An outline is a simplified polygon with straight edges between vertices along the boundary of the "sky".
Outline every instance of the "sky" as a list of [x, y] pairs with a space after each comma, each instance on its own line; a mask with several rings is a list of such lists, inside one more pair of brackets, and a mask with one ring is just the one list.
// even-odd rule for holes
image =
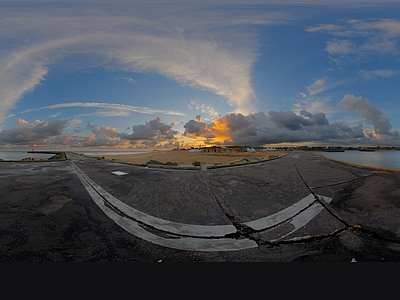
[[223, 146], [273, 147], [280, 146], [400, 146], [400, 1], [341, 1], [240, 0], [170, 1], [118, 1], [86, 0], [72, 1], [20, 0], [0, 1], [0, 149], [115, 149], [138, 150]]

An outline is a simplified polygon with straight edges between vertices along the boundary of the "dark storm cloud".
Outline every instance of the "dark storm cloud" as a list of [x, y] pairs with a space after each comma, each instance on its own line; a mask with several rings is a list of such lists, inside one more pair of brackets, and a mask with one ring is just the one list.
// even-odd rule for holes
[[271, 121], [275, 123], [278, 127], [282, 127], [286, 128], [290, 130], [300, 130], [303, 126], [324, 125], [328, 125], [329, 123], [324, 113], [319, 113], [313, 114], [301, 109], [300, 114], [301, 115], [297, 115], [293, 112], [287, 112], [279, 111], [281, 112], [269, 111], [268, 114]]
[[26, 121], [20, 118], [13, 128], [1, 131], [0, 134], [0, 142], [4, 144], [7, 143], [24, 144], [35, 143], [39, 143], [49, 138], [61, 135], [63, 130], [67, 126], [67, 121], [62, 120], [58, 120], [47, 122], [38, 120], [31, 124]]
[[37, 122], [33, 128], [32, 126], [32, 133], [36, 134], [41, 137], [45, 137], [61, 135], [64, 128], [66, 127], [67, 121], [57, 120], [49, 122]]
[[[218, 143], [229, 145], [246, 145], [261, 146], [266, 144], [287, 142], [292, 143], [310, 142], [337, 143], [345, 145], [374, 143], [383, 145], [396, 143], [400, 139], [396, 138], [397, 132], [390, 132], [390, 139], [378, 139], [363, 128], [363, 124], [358, 124], [354, 126], [350, 126], [342, 122], [337, 122], [329, 123], [324, 113], [311, 113], [305, 110], [301, 110], [298, 115], [291, 111], [287, 112], [282, 112], [270, 111], [266, 114], [262, 112], [247, 115], [232, 113], [221, 117], [208, 124], [192, 120], [185, 124], [186, 132], [194, 134], [198, 137], [204, 137], [211, 145], [213, 142], [213, 138], [219, 136], [219, 132], [215, 129], [222, 129], [231, 139]], [[373, 116], [363, 113], [380, 128], [388, 128], [383, 115], [378, 113], [381, 111], [371, 110], [377, 112], [376, 120]]]
[[[152, 143], [155, 141], [159, 142], [166, 140], [175, 139], [175, 135], [177, 132], [172, 129], [172, 125], [169, 125], [163, 122], [162, 122], [161, 118], [157, 117], [156, 119], [150, 121], [145, 123], [146, 124], [134, 125], [132, 127], [132, 134], [125, 133], [121, 134], [121, 139], [124, 139], [132, 141], [141, 140], [148, 140], [148, 142]], [[145, 143], [145, 141], [142, 142]]]
[[207, 124], [200, 121], [200, 119], [196, 117], [196, 120], [190, 120], [186, 123], [184, 124], [185, 132], [184, 130], [184, 135], [186, 136], [189, 134], [193, 134], [196, 136], [198, 136], [204, 133], [207, 126]]
[[369, 123], [373, 125], [376, 132], [380, 134], [384, 134], [388, 135], [392, 134], [391, 132], [392, 126], [381, 110], [373, 106], [372, 102], [368, 99], [348, 94], [343, 97], [343, 99], [338, 104], [343, 106], [350, 111], [357, 110], [360, 115], [366, 119]]

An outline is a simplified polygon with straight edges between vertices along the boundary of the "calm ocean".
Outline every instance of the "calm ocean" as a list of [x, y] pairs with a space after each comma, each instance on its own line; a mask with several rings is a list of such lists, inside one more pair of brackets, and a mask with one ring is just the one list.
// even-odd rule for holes
[[0, 150], [0, 158], [4, 160], [4, 161], [17, 160], [21, 160], [24, 158], [30, 157], [33, 158], [46, 159], [51, 157], [55, 155], [53, 154], [48, 154], [34, 153], [30, 153], [26, 152], [29, 150], [9, 150], [11, 151]]
[[333, 159], [360, 165], [394, 170], [400, 170], [400, 150], [376, 150], [371, 152], [367, 152], [355, 150], [347, 150], [344, 152], [318, 152], [322, 155]]
[[[4, 160], [5, 161], [17, 160], [21, 160], [24, 158], [30, 157], [32, 158], [47, 159], [55, 155], [53, 154], [31, 153], [26, 152], [29, 150], [11, 150], [7, 151], [3, 150], [0, 150], [0, 158]], [[128, 154], [136, 154], [148, 152], [149, 151], [95, 151], [91, 150], [93, 151], [73, 151], [73, 152], [86, 155], [100, 155], [98, 156], [109, 154], [113, 155]]]

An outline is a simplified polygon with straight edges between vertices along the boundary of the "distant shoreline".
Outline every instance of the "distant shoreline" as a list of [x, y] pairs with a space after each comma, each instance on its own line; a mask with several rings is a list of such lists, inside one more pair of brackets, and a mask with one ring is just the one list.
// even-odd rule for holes
[[155, 165], [162, 166], [162, 165], [171, 167], [175, 166], [188, 167], [195, 167], [199, 168], [203, 165], [214, 166], [224, 166], [241, 164], [246, 163], [255, 163], [280, 157], [287, 154], [287, 151], [255, 152], [216, 153], [198, 152], [191, 152], [187, 150], [168, 150], [164, 151], [156, 151], [138, 154], [98, 155], [84, 155], [88, 157], [107, 160], [117, 162], [137, 165], [142, 166]]
[[[47, 158], [43, 158], [33, 157], [27, 156], [20, 159], [5, 159], [1, 157], [0, 158], [0, 162], [32, 162], [53, 161], [58, 161], [67, 160], [67, 156], [65, 151], [14, 151], [16, 152], [33, 153], [37, 154], [41, 154], [54, 155], [52, 156]], [[3, 151], [6, 152], [8, 151]]]
[[400, 173], [400, 170], [391, 169], [387, 168], [382, 168], [370, 166], [368, 166], [352, 163], [341, 160], [330, 158], [318, 152], [314, 152], [319, 155], [325, 159], [333, 162], [338, 163], [349, 166], [372, 171], [383, 172], [396, 173]]

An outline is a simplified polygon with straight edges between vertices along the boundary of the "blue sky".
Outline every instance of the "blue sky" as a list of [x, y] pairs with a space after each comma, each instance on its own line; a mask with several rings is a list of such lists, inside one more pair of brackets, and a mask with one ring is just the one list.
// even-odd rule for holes
[[0, 1], [0, 148], [79, 149], [103, 148], [116, 149], [164, 149], [219, 145], [275, 146], [279, 145], [400, 146], [400, 105], [400, 1], [313, 1], [181, 1], [37, 1]]

